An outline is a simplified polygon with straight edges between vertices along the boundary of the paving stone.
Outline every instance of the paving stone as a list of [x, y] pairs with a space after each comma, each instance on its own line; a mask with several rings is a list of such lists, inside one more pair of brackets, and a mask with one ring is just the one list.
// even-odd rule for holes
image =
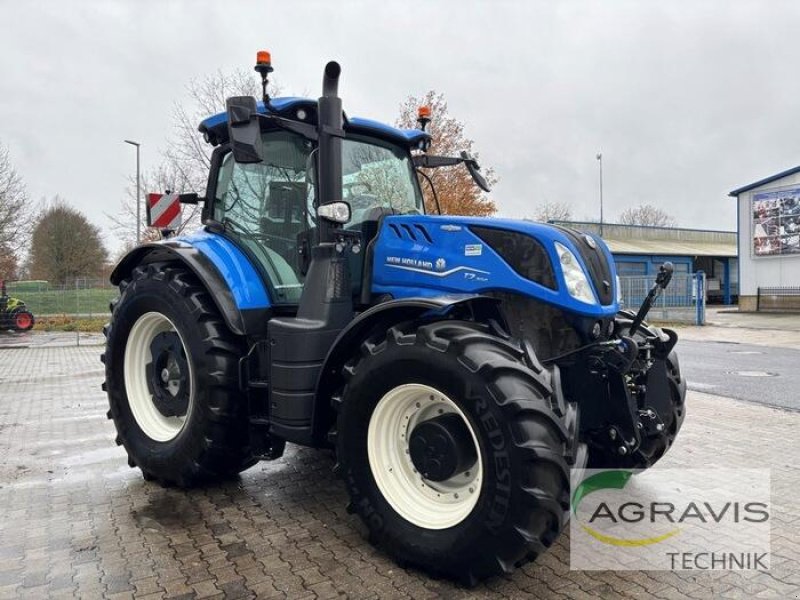
[[403, 569], [366, 542], [364, 525], [345, 512], [346, 493], [330, 471], [333, 464], [330, 452], [290, 447], [283, 459], [255, 466], [235, 481], [188, 491], [166, 489], [142, 480], [140, 470], [127, 467], [125, 451], [114, 444], [114, 426], [105, 418], [106, 400], [98, 385], [104, 376], [97, 359], [98, 347], [0, 349], [0, 508], [0, 598], [293, 598], [444, 598], [455, 600], [471, 598], [800, 598], [800, 578], [794, 566], [800, 561], [800, 512], [795, 491], [800, 485], [800, 445], [796, 441], [800, 415], [690, 392], [689, 414], [677, 444], [663, 462], [668, 467], [694, 466], [710, 455], [716, 465], [751, 467], [773, 466], [774, 535], [772, 540], [773, 568], [770, 573], [644, 572], [578, 572], [569, 570], [569, 537], [566, 532], [545, 555], [507, 577], [496, 578], [468, 590], [445, 580], [435, 580], [415, 569]]

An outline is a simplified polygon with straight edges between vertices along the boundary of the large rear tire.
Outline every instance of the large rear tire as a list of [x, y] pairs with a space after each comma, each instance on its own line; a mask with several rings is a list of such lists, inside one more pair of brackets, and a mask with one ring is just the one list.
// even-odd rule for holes
[[250, 455], [245, 398], [238, 386], [238, 364], [243, 352], [241, 341], [228, 330], [209, 295], [193, 275], [182, 267], [162, 263], [155, 263], [134, 268], [131, 279], [120, 284], [121, 295], [112, 305], [112, 319], [103, 331], [107, 335], [106, 350], [102, 358], [106, 366], [106, 381], [102, 387], [108, 394], [110, 407], [107, 416], [114, 421], [118, 433], [116, 443], [125, 447], [130, 467], [138, 466], [146, 479], [156, 479], [160, 484], [185, 487], [235, 475], [257, 462]]
[[[578, 422], [577, 405], [564, 403], [556, 371], [526, 361], [526, 355], [518, 346], [492, 333], [488, 327], [469, 322], [446, 321], [420, 325], [403, 324], [364, 342], [360, 354], [344, 368], [348, 380], [341, 396], [333, 398], [338, 414], [336, 430], [337, 469], [348, 487], [351, 511], [357, 512], [370, 531], [370, 540], [386, 549], [400, 561], [472, 584], [483, 578], [509, 572], [546, 550], [559, 535], [569, 514], [569, 468], [585, 464], [585, 447], [577, 443]], [[448, 429], [460, 449], [454, 457], [434, 429]]]
[[29, 311], [25, 309], [17, 309], [12, 312], [10, 318], [15, 330], [22, 332], [31, 330], [35, 324], [35, 319], [33, 314]]

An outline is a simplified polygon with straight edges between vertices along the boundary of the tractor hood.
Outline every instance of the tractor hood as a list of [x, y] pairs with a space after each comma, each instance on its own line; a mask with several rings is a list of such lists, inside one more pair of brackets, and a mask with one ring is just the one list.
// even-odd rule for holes
[[373, 263], [373, 292], [390, 294], [396, 298], [412, 295], [434, 295], [438, 293], [484, 293], [492, 291], [504, 291], [524, 294], [573, 313], [589, 317], [607, 317], [618, 312], [616, 275], [612, 255], [601, 238], [564, 227], [530, 221], [492, 218], [415, 215], [388, 216], [383, 220]]

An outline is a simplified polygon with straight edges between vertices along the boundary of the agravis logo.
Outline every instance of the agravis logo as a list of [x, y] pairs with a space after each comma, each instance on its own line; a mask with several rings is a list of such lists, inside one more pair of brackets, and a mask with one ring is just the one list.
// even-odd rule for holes
[[[596, 491], [604, 489], [624, 489], [634, 473], [631, 471], [611, 470], [592, 475], [580, 483], [572, 495], [572, 507], [574, 516], [577, 516], [578, 507], [583, 498]], [[681, 531], [678, 527], [663, 534], [650, 537], [625, 539], [604, 534], [589, 525], [581, 523], [582, 529], [594, 538], [603, 543], [616, 546], [643, 546], [658, 543], [676, 535]], [[614, 514], [606, 503], [601, 501], [587, 522], [591, 523], [600, 518], [610, 518], [614, 521]], [[619, 518], [624, 519], [621, 513]]]
[[572, 563], [583, 557], [586, 563], [572, 568], [660, 568], [708, 568], [767, 568], [770, 518], [769, 491], [769, 472], [764, 470], [743, 471], [694, 469], [633, 471], [616, 469], [584, 472], [574, 486], [571, 498], [572, 524]]

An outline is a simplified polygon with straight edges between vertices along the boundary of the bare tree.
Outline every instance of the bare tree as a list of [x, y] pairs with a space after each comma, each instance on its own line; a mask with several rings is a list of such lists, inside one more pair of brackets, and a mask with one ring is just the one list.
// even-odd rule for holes
[[[225, 110], [225, 99], [231, 96], [246, 95], [260, 97], [261, 91], [257, 78], [252, 71], [238, 69], [231, 72], [219, 70], [202, 78], [191, 80], [185, 87], [185, 99], [174, 103], [172, 115], [172, 133], [167, 139], [167, 148], [158, 167], [145, 173], [142, 178], [142, 188], [146, 192], [203, 192], [206, 187], [211, 154], [213, 147], [205, 142], [197, 129], [200, 122], [207, 117]], [[135, 246], [136, 192], [135, 178], [131, 178], [120, 214], [112, 218], [115, 232], [123, 241], [125, 246]], [[183, 222], [179, 232], [190, 231], [199, 225], [201, 205], [188, 205], [184, 207]], [[144, 241], [160, 238], [159, 230], [147, 228], [142, 235]], [[271, 82], [270, 93], [275, 96], [280, 93], [279, 87]]]
[[26, 188], [21, 177], [12, 164], [8, 149], [0, 143], [0, 256], [0, 279], [10, 279], [15, 276], [20, 255], [28, 245], [30, 234], [36, 214], [36, 209], [29, 204]]
[[[477, 158], [478, 154], [474, 150], [474, 141], [465, 135], [463, 123], [449, 114], [444, 94], [432, 90], [420, 97], [409, 96], [400, 107], [400, 114], [396, 123], [399, 127], [408, 128], [416, 127], [417, 112], [418, 106], [427, 106], [431, 108], [432, 118], [427, 130], [432, 136], [431, 154], [457, 156], [465, 149]], [[486, 216], [496, 213], [496, 204], [476, 186], [468, 172], [463, 166], [424, 170], [435, 186], [442, 212], [446, 214]], [[427, 182], [421, 181], [427, 212], [436, 212], [436, 205], [433, 195]], [[490, 186], [497, 181], [493, 169], [483, 167], [482, 173]]]
[[107, 252], [101, 240], [99, 229], [88, 221], [83, 214], [56, 196], [42, 212], [33, 232], [30, 255], [30, 274], [32, 278], [45, 279], [59, 284], [63, 284], [80, 277], [98, 276], [102, 273], [107, 260]]
[[572, 217], [572, 210], [568, 203], [560, 201], [544, 201], [538, 205], [534, 213], [534, 220], [542, 222], [555, 221], [569, 221]]
[[15, 279], [17, 276], [19, 268], [18, 260], [14, 252], [8, 247], [3, 244], [0, 244], [0, 281], [6, 281]]
[[636, 207], [632, 207], [625, 210], [621, 213], [619, 220], [620, 224], [629, 225], [638, 225], [660, 227], [675, 227], [677, 223], [676, 219], [664, 210], [649, 204], [643, 204]]

